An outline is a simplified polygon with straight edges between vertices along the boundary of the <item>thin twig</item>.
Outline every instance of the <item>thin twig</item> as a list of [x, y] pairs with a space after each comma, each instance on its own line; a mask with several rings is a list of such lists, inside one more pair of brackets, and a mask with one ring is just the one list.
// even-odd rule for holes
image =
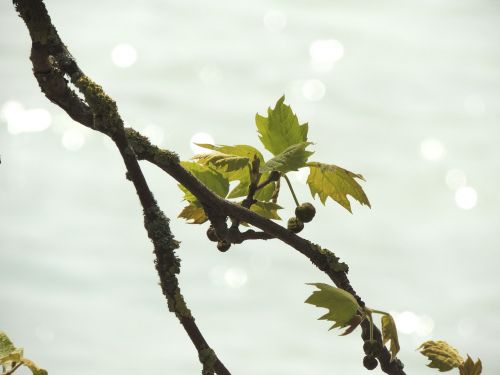
[[273, 236], [265, 232], [256, 231], [252, 229], [242, 232], [240, 232], [238, 228], [231, 228], [228, 232], [226, 239], [232, 243], [239, 244], [247, 240], [266, 240], [273, 239]]
[[280, 190], [280, 180], [278, 177], [278, 180], [276, 182], [275, 188], [272, 194], [271, 201], [271, 202], [276, 204], [277, 202]]
[[[260, 165], [260, 161], [258, 157], [254, 156], [249, 169], [250, 181], [248, 192], [246, 198], [242, 201], [241, 206], [249, 209], [255, 201], [254, 196], [258, 188], [258, 182], [260, 179], [261, 175], [259, 171]], [[240, 224], [240, 220], [237, 218], [233, 218], [231, 228], [233, 231], [238, 228]]]
[[12, 375], [18, 368], [22, 366], [22, 363], [20, 362], [16, 364], [16, 365], [6, 372], [2, 372], [2, 374], [0, 375]]
[[275, 171], [272, 171], [266, 179], [258, 185], [257, 184], [256, 191], [257, 191], [263, 188], [269, 184], [275, 181], [278, 181], [280, 177], [280, 176], [279, 172]]
[[286, 175], [287, 174], [283, 174], [283, 176], [287, 184], [295, 202], [296, 206], [300, 206], [300, 204], [296, 196], [293, 188], [289, 179]]

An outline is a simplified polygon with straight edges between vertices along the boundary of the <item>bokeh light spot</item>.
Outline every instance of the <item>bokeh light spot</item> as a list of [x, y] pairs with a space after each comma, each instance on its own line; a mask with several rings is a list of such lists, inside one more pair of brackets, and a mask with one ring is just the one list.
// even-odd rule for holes
[[143, 128], [142, 130], [142, 134], [148, 138], [152, 144], [157, 146], [161, 146], [165, 136], [164, 131], [160, 126], [154, 124], [150, 124]]
[[284, 13], [276, 10], [271, 10], [265, 13], [263, 18], [263, 22], [265, 26], [269, 31], [274, 32], [279, 32], [285, 29], [287, 23], [287, 19]]
[[477, 193], [475, 189], [469, 186], [462, 186], [456, 190], [455, 195], [455, 201], [458, 207], [462, 209], [470, 209], [475, 207], [477, 203]]
[[120, 43], [113, 48], [111, 54], [111, 58], [113, 63], [117, 66], [122, 68], [126, 68], [131, 66], [136, 63], [137, 57], [137, 52], [135, 48], [129, 44], [125, 43]]
[[304, 82], [302, 86], [302, 93], [304, 97], [308, 100], [313, 101], [319, 101], [324, 97], [326, 90], [325, 86], [322, 81], [316, 79], [312, 79]]
[[243, 286], [247, 283], [248, 278], [247, 274], [244, 269], [236, 268], [230, 268], [225, 271], [224, 276], [224, 280], [227, 285], [232, 288], [239, 288]]
[[406, 311], [396, 315], [395, 319], [396, 325], [399, 331], [404, 334], [411, 334], [416, 332], [419, 322], [418, 316], [414, 312]]
[[6, 102], [2, 105], [1, 112], [1, 117], [4, 121], [8, 122], [10, 118], [14, 118], [13, 117], [18, 115], [24, 111], [24, 107], [23, 106], [20, 102], [14, 100], [10, 100]]
[[25, 110], [22, 104], [16, 101], [11, 100], [6, 102], [2, 107], [1, 112], [1, 117], [7, 124], [7, 129], [10, 134], [17, 134], [31, 132], [40, 132], [49, 128], [52, 122], [52, 115], [45, 109], [41, 108], [37, 108]]
[[309, 51], [311, 59], [311, 63], [314, 68], [318, 70], [329, 70], [333, 67], [335, 63], [343, 57], [344, 53], [344, 48], [342, 44], [338, 41], [334, 39], [329, 39], [325, 40], [317, 40], [313, 42], [310, 46]]
[[70, 151], [76, 151], [78, 150], [84, 145], [85, 141], [85, 137], [83, 133], [79, 130], [77, 129], [67, 129], [63, 134], [61, 141], [64, 148]]
[[439, 140], [432, 138], [423, 140], [420, 146], [420, 150], [422, 155], [426, 160], [433, 161], [437, 161], [443, 158], [445, 151], [443, 144]]

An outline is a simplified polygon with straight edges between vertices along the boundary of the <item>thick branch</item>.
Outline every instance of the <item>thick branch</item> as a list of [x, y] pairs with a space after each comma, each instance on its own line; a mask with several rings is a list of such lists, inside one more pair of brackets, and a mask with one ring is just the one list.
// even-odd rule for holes
[[[28, 27], [32, 41], [31, 57], [34, 74], [42, 90], [50, 100], [65, 110], [72, 118], [86, 126], [104, 133], [113, 139], [124, 161], [127, 171], [127, 176], [133, 183], [143, 209], [144, 217], [144, 225], [153, 244], [156, 257], [155, 263], [160, 279], [161, 288], [168, 302], [169, 310], [175, 313], [197, 350], [203, 367], [203, 374], [209, 375], [215, 372], [220, 375], [231, 375], [209, 346], [197, 326], [188, 308], [180, 291], [177, 275], [180, 271], [180, 262], [173, 252], [179, 247], [170, 230], [168, 219], [159, 208], [145, 179], [134, 151], [131, 147], [115, 103], [100, 87], [84, 75], [60, 39], [41, 0], [14, 0], [14, 5]], [[68, 86], [67, 76], [85, 97], [85, 102]]]

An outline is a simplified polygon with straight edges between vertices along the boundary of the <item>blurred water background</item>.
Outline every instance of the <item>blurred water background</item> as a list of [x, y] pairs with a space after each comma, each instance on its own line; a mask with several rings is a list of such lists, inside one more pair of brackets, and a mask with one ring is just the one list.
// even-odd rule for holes
[[[125, 121], [161, 146], [178, 152], [183, 160], [193, 156], [192, 140], [231, 144], [246, 143], [260, 147], [254, 124], [255, 112], [263, 113], [284, 93], [302, 122], [309, 122], [316, 160], [334, 163], [366, 176], [364, 187], [372, 203], [372, 210], [353, 202], [353, 216], [330, 200], [324, 208], [317, 202], [318, 216], [302, 235], [331, 249], [351, 266], [350, 277], [355, 288], [371, 307], [393, 312], [400, 330], [403, 361], [409, 374], [435, 374], [415, 348], [425, 339], [446, 339], [464, 353], [482, 357], [486, 374], [500, 374], [499, 350], [500, 150], [500, 2], [492, 0], [320, 1], [198, 1], [194, 0], [84, 1], [46, 1], [56, 27], [84, 71], [101, 84], [117, 102]], [[201, 372], [193, 346], [173, 315], [168, 312], [153, 265], [152, 247], [143, 228], [140, 208], [117, 151], [102, 135], [90, 132], [74, 122], [40, 93], [28, 60], [30, 43], [27, 31], [8, 0], [0, 2], [0, 157], [0, 328], [51, 374], [196, 374]], [[176, 218], [183, 205], [176, 182], [145, 162], [143, 168], [181, 246], [178, 253], [182, 260], [181, 281], [185, 296], [206, 338], [234, 374], [363, 374], [360, 333], [343, 338], [327, 331], [328, 323], [315, 321], [322, 311], [302, 303], [312, 290], [304, 283], [329, 281], [301, 255], [277, 241], [245, 243], [222, 255], [205, 239], [206, 226], [191, 226]], [[303, 172], [293, 175], [300, 200], [311, 201]], [[289, 192], [282, 191], [282, 205], [293, 206]], [[290, 208], [281, 213], [287, 219], [292, 213]]]

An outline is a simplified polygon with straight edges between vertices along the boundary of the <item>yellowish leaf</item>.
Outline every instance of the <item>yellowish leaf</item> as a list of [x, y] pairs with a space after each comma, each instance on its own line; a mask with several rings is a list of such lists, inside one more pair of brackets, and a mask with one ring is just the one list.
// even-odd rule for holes
[[178, 216], [179, 218], [183, 218], [187, 220], [191, 224], [201, 224], [207, 221], [208, 219], [203, 208], [197, 203], [190, 203], [188, 206], [184, 207], [180, 214]]
[[477, 362], [475, 364], [474, 362], [470, 356], [468, 354], [467, 358], [464, 363], [459, 366], [459, 369], [460, 375], [480, 375], [482, 371], [482, 364], [480, 359], [478, 358]]
[[238, 170], [245, 168], [249, 165], [249, 159], [245, 157], [234, 155], [225, 154], [218, 151], [214, 151], [209, 153], [204, 153], [195, 155], [192, 159], [196, 161], [198, 164], [207, 165], [212, 165], [217, 169], [221, 169], [222, 172], [230, 172]]
[[444, 341], [434, 341], [430, 340], [423, 343], [418, 349], [425, 356], [431, 361], [427, 366], [431, 368], [437, 368], [440, 372], [448, 371], [454, 368], [460, 367], [464, 361], [456, 349]]
[[278, 215], [277, 210], [284, 208], [282, 207], [277, 204], [270, 202], [264, 202], [258, 201], [251, 205], [250, 210], [268, 219], [275, 220], [281, 220], [281, 217]]
[[307, 180], [312, 196], [318, 195], [322, 203], [325, 204], [327, 198], [329, 197], [337, 202], [350, 212], [352, 212], [350, 203], [347, 197], [348, 194], [362, 204], [368, 205], [370, 208], [370, 203], [365, 193], [362, 188], [355, 179], [365, 180], [362, 175], [353, 173], [335, 165], [327, 164], [316, 162], [310, 162], [306, 164], [310, 167], [310, 173]]
[[350, 327], [343, 333], [346, 334], [352, 331], [352, 325], [354, 324], [354, 329], [359, 323], [354, 318], [361, 309], [357, 301], [353, 295], [342, 289], [323, 283], [311, 283], [310, 285], [316, 286], [319, 290], [315, 291], [309, 296], [305, 302], [316, 306], [328, 309], [329, 311], [318, 319], [334, 322], [330, 329]]
[[391, 361], [395, 359], [397, 354], [400, 349], [397, 330], [395, 322], [391, 315], [387, 314], [382, 316], [381, 320], [382, 324], [382, 340], [384, 345], [390, 341], [389, 350], [391, 354]]

